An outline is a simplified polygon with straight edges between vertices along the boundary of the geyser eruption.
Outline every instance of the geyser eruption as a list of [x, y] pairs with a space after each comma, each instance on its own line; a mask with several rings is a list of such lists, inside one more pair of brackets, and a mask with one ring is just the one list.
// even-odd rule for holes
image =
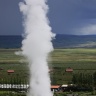
[[24, 18], [23, 27], [24, 25], [25, 36], [24, 40], [22, 42], [22, 54], [26, 57], [29, 62], [30, 74], [30, 87], [29, 91], [28, 96], [52, 96], [52, 93], [50, 89], [50, 77], [48, 72], [49, 72], [48, 66], [47, 62], [49, 53], [53, 50], [52, 42], [51, 41], [54, 36], [54, 35], [51, 31], [51, 27], [49, 26], [49, 22], [47, 16], [48, 9], [47, 0], [24, 0], [24, 2], [19, 2], [20, 10], [23, 14]]

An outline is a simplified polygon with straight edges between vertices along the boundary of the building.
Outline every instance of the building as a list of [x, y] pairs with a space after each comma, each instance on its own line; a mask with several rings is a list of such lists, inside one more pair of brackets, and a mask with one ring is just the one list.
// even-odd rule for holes
[[13, 73], [14, 73], [14, 70], [7, 70], [7, 72], [8, 74]]
[[60, 89], [60, 85], [51, 85], [51, 91], [56, 92], [58, 92]]
[[73, 72], [73, 69], [69, 67], [65, 69], [65, 72]]
[[68, 84], [65, 84], [61, 85], [62, 92], [63, 91], [64, 91], [68, 88]]

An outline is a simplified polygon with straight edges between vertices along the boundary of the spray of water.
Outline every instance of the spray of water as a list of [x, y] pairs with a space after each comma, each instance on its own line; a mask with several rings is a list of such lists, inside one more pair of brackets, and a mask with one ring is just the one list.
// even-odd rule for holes
[[54, 36], [54, 35], [51, 31], [51, 27], [49, 26], [49, 22], [47, 16], [46, 17], [48, 10], [47, 0], [24, 0], [24, 2], [19, 2], [20, 10], [23, 14], [24, 18], [24, 23], [23, 21], [24, 29], [25, 33], [24, 34], [25, 37], [23, 41], [22, 42], [22, 54], [26, 57], [29, 62], [30, 74], [30, 87], [29, 92], [27, 96], [52, 96], [52, 93], [50, 89], [50, 77], [48, 72], [49, 72], [48, 66], [47, 62], [49, 53], [53, 50], [53, 47], [51, 41]]

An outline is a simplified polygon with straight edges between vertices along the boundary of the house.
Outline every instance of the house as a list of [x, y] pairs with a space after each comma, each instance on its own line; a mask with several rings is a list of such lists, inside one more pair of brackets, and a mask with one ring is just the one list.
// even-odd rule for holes
[[69, 67], [65, 69], [65, 72], [73, 72], [73, 69]]
[[7, 73], [14, 73], [14, 70], [7, 70]]
[[60, 90], [60, 85], [51, 85], [51, 91], [56, 92]]
[[62, 92], [63, 91], [64, 91], [68, 88], [68, 84], [65, 84], [61, 85]]

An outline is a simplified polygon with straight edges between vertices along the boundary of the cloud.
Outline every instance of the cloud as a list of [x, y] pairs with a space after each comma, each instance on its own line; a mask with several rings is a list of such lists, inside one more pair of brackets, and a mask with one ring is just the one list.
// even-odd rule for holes
[[[80, 34], [80, 35], [84, 34], [88, 34], [88, 32], [83, 31], [85, 32], [77, 31], [86, 28], [92, 25], [94, 26], [96, 23], [96, 0], [48, 0], [49, 9], [50, 9], [48, 14], [50, 22], [50, 24], [52, 28], [53, 32], [60, 34]], [[21, 14], [18, 7], [18, 3], [23, 0], [1, 0], [0, 3], [0, 27], [0, 34], [17, 34], [17, 35], [22, 33], [23, 32], [23, 28], [21, 22], [22, 21]], [[22, 10], [24, 10], [25, 7], [23, 6]], [[91, 34], [93, 32], [92, 30]], [[90, 29], [92, 29], [91, 27]]]
[[83, 25], [72, 29], [72, 31], [70, 31], [74, 34], [79, 35], [92, 35], [90, 34], [94, 35], [95, 34], [96, 36], [96, 23], [84, 23], [86, 24], [81, 24]]
[[[96, 32], [92, 30], [95, 29], [91, 26], [95, 26], [96, 22], [96, 0], [49, 0], [50, 2], [50, 6], [51, 4], [50, 9], [50, 20], [53, 30], [53, 32], [65, 34], [76, 34], [78, 35], [93, 34]], [[85, 30], [89, 29], [88, 30], [88, 31]], [[89, 30], [90, 28], [90, 32]]]
[[86, 35], [95, 34], [96, 36], [96, 24], [88, 24], [87, 26], [80, 28], [75, 31], [79, 32], [76, 34], [81, 35], [79, 34]]

